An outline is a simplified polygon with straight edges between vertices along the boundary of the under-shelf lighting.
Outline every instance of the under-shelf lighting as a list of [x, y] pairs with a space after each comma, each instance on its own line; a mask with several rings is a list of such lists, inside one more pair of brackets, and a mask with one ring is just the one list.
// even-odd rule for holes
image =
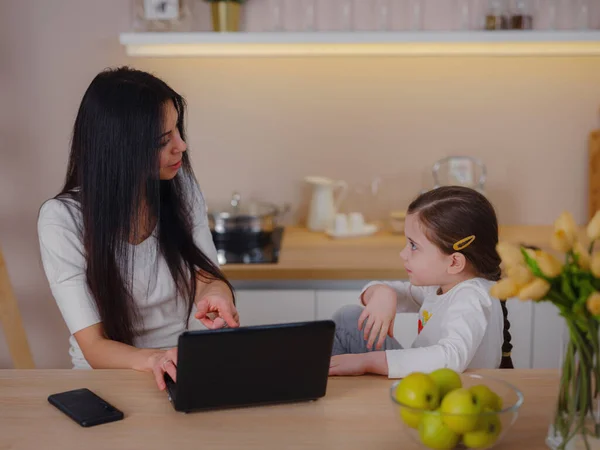
[[461, 56], [600, 56], [600, 32], [560, 32], [514, 31], [480, 32], [443, 32], [335, 33], [331, 32], [293, 33], [125, 33], [120, 36], [120, 42], [126, 46], [127, 55], [139, 57], [183, 57], [274, 56], [440, 56], [448, 55]]

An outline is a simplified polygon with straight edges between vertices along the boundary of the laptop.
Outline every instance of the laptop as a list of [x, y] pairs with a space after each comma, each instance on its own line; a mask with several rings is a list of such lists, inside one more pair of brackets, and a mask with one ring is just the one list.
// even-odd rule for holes
[[316, 400], [325, 396], [335, 329], [335, 324], [332, 320], [317, 321], [184, 332], [179, 336], [177, 378], [176, 383], [165, 373], [165, 379], [170, 400], [175, 410], [183, 412]]

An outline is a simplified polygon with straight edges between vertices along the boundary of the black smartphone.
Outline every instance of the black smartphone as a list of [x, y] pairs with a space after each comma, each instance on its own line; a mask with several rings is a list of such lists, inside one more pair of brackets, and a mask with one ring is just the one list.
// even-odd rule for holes
[[53, 394], [48, 397], [49, 404], [50, 403], [83, 427], [89, 427], [106, 423], [122, 420], [124, 416], [123, 412], [119, 410], [88, 389], [83, 388], [74, 390]]

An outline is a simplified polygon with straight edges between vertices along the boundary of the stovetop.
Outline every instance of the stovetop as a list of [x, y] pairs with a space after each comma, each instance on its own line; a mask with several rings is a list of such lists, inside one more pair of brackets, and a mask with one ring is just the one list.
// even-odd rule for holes
[[280, 248], [284, 230], [282, 226], [274, 230], [268, 238], [261, 236], [255, 238], [241, 239], [236, 239], [235, 243], [229, 241], [216, 238], [213, 232], [213, 238], [217, 251], [218, 262], [220, 265], [233, 264], [274, 264], [278, 262]]

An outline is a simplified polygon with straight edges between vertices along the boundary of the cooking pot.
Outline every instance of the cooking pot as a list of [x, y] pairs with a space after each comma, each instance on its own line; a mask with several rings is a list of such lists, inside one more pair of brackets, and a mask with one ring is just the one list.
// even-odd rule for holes
[[234, 192], [230, 203], [221, 208], [211, 209], [208, 213], [210, 229], [213, 234], [216, 238], [225, 238], [229, 235], [254, 237], [254, 235], [269, 236], [279, 226], [279, 222], [282, 216], [289, 211], [289, 204], [281, 208], [271, 203], [255, 201], [242, 201], [240, 193]]

